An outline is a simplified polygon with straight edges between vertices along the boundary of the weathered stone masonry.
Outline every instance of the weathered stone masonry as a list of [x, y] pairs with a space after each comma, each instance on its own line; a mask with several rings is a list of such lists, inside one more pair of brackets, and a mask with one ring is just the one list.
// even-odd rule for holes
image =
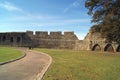
[[49, 48], [62, 48], [73, 49], [75, 46], [76, 40], [78, 40], [77, 36], [73, 33], [75, 32], [64, 32], [64, 34], [61, 33], [63, 32], [50, 32], [50, 34], [47, 33], [49, 32], [36, 31], [34, 35], [33, 32], [34, 31], [28, 31], [26, 32], [12, 32], [0, 33], [0, 45], [4, 45], [17, 46], [22, 46], [26, 47], [30, 46], [34, 47]]
[[108, 43], [107, 43], [105, 38], [102, 38], [100, 33], [98, 32], [93, 33], [90, 31], [89, 31], [85, 38], [85, 39], [80, 41], [80, 40], [76, 42], [76, 46], [75, 47], [76, 50], [86, 50], [99, 51], [103, 51], [116, 52], [120, 52], [120, 44], [114, 43], [116, 42]]
[[61, 33], [63, 32], [50, 32], [48, 35], [48, 32], [42, 31], [36, 31], [34, 35], [33, 32], [34, 31], [29, 31], [25, 32], [12, 32], [0, 33], [0, 45], [18, 46], [27, 47], [31, 46], [32, 47], [49, 48], [54, 48], [67, 49], [84, 50], [101, 51], [119, 52], [120, 52], [120, 44], [118, 44], [114, 42], [110, 43], [106, 43], [106, 39], [101, 37], [101, 34], [97, 32], [95, 33], [91, 33], [93, 32], [89, 31], [84, 40], [79, 40], [75, 34], [73, 33], [75, 32], [64, 32], [64, 34]]

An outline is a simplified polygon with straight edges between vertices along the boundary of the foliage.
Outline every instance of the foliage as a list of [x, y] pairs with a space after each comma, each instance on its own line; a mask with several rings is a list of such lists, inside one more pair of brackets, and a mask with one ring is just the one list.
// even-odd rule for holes
[[52, 63], [48, 71], [45, 75], [44, 79], [42, 80], [120, 80], [120, 61], [119, 63], [120, 58], [120, 54], [103, 53], [99, 52], [83, 51], [66, 50], [52, 49], [35, 49], [38, 51], [46, 53], [50, 55], [53, 59]]
[[93, 26], [92, 29], [93, 31], [99, 28], [99, 33], [100, 31], [102, 35], [107, 38], [107, 40], [111, 42], [113, 41], [119, 43], [120, 43], [120, 0], [86, 0], [85, 5], [85, 7], [89, 9], [88, 14], [92, 16], [92, 21], [90, 21], [97, 24]]

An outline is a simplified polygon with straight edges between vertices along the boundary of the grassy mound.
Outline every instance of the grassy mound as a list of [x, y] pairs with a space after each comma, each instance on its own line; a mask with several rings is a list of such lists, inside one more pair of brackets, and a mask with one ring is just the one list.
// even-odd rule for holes
[[15, 59], [23, 55], [23, 52], [20, 51], [13, 48], [7, 47], [0, 47], [0, 62], [4, 62]]
[[78, 51], [66, 50], [62, 50], [46, 49], [35, 49], [38, 51], [43, 52], [48, 54], [53, 58], [53, 62], [49, 69], [44, 78], [44, 80], [120, 80], [120, 54], [113, 53], [115, 54], [107, 53], [96, 52], [86, 51]]

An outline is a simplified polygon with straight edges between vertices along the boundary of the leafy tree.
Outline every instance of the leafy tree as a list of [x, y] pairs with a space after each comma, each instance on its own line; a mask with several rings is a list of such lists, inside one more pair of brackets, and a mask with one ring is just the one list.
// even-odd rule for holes
[[85, 3], [85, 7], [88, 8], [89, 11], [88, 12], [89, 15], [93, 17], [92, 18], [91, 22], [96, 23], [96, 24], [92, 26], [91, 30], [93, 30], [93, 32], [100, 32], [104, 38], [105, 37], [109, 42], [115, 41], [113, 42], [116, 42], [120, 44], [120, 0], [86, 0]]

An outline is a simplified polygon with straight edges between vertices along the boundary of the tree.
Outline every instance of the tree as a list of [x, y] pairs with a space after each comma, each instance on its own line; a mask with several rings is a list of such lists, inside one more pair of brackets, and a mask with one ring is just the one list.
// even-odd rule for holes
[[88, 12], [89, 15], [93, 17], [92, 18], [91, 22], [95, 23], [96, 24], [92, 26], [91, 30], [93, 30], [101, 33], [103, 37], [104, 37], [108, 40], [106, 41], [112, 42], [114, 42], [112, 41], [119, 43], [120, 45], [120, 0], [86, 0], [85, 3], [85, 7], [88, 8], [89, 11]]

